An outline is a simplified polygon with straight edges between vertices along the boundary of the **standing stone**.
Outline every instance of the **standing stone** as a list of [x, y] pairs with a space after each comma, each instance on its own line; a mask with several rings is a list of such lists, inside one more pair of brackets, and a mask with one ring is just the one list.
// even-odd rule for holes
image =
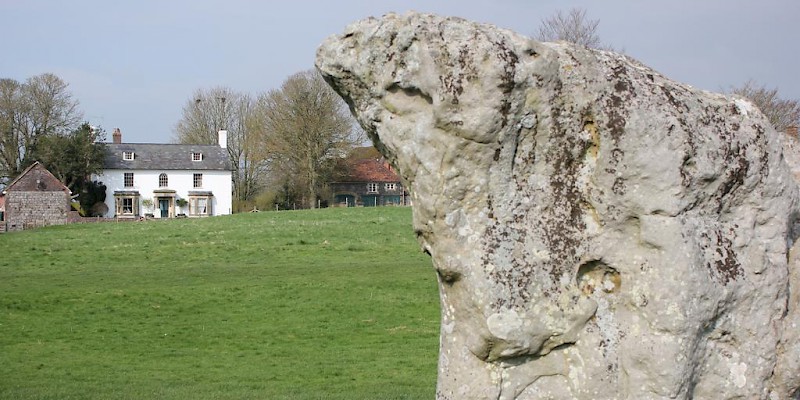
[[459, 19], [412, 13], [359, 21], [326, 41], [317, 52], [317, 67], [346, 101], [378, 149], [394, 164], [414, 196], [413, 227], [424, 250], [430, 254], [439, 278], [442, 315], [437, 399], [798, 399], [800, 390], [800, 331], [798, 251], [792, 226], [798, 218], [798, 189], [782, 158], [777, 134], [749, 101], [702, 91], [673, 81], [625, 56], [561, 43], [540, 43], [505, 30]]

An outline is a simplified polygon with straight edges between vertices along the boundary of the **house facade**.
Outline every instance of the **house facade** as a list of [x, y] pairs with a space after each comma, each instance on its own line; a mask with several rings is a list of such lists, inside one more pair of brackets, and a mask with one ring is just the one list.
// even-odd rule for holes
[[367, 207], [380, 206], [392, 206], [411, 205], [411, 200], [409, 194], [405, 189], [399, 177], [386, 160], [369, 158], [346, 161], [342, 175], [338, 181], [329, 183], [333, 196], [332, 205], [339, 207], [348, 207], [363, 206]]
[[113, 134], [113, 143], [107, 145], [103, 172], [93, 178], [106, 184], [105, 218], [137, 218], [141, 217], [170, 218], [181, 216], [204, 217], [230, 214], [232, 209], [232, 170], [227, 151], [227, 132], [219, 131], [219, 145], [162, 144], [122, 143], [121, 132], [117, 128]]
[[52, 225], [62, 225], [67, 223], [70, 209], [71, 191], [41, 164], [37, 161], [26, 169], [4, 189], [0, 198], [0, 223], [2, 227], [0, 231], [16, 231]]

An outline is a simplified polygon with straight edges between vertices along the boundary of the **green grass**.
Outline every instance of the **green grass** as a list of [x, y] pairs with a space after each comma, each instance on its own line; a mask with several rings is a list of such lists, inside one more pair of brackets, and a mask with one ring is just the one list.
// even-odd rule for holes
[[439, 311], [435, 274], [413, 238], [409, 208], [366, 208], [287, 212], [267, 212], [202, 219], [71, 225], [0, 235], [0, 399], [429, 399], [434, 397], [438, 345]]

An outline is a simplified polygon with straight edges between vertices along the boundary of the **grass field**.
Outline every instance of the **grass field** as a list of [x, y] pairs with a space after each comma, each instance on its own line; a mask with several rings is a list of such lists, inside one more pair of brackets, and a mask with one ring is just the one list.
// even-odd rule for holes
[[410, 208], [361, 208], [256, 213], [201, 219], [70, 225], [0, 235], [0, 399], [427, 399], [434, 398], [439, 324], [439, 305], [434, 271], [413, 238]]

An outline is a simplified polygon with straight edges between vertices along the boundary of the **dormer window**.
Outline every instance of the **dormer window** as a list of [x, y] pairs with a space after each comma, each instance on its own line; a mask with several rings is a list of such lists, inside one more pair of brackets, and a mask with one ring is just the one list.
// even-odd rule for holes
[[135, 156], [133, 151], [124, 151], [123, 154], [123, 160], [129, 161], [134, 160]]
[[202, 153], [200, 152], [192, 152], [192, 161], [202, 161], [203, 157]]

